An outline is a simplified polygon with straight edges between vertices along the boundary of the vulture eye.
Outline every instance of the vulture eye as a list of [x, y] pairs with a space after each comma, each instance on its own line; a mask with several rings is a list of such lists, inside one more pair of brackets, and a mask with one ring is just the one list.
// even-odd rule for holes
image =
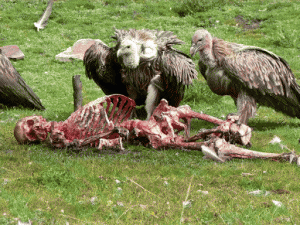
[[201, 38], [197, 41], [199, 42], [203, 41], [203, 38]]
[[130, 46], [129, 44], [128, 46], [125, 47], [128, 48], [129, 50]]

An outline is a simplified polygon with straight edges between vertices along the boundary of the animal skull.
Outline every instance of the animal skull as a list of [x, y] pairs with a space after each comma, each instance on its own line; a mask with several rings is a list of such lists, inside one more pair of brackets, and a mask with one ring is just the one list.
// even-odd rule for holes
[[45, 141], [49, 132], [49, 142], [54, 147], [65, 147], [77, 145], [78, 148], [89, 144], [94, 146], [99, 144], [99, 139], [104, 138], [111, 139], [119, 137], [126, 137], [128, 131], [121, 128], [115, 128], [115, 126], [128, 119], [135, 105], [134, 101], [124, 96], [115, 94], [115, 95], [105, 96], [87, 104], [79, 109], [70, 116], [67, 120], [59, 122], [54, 121], [49, 122], [41, 116], [32, 116], [26, 117], [18, 121], [15, 128], [14, 133], [16, 139], [20, 144], [39, 141]]
[[42, 116], [31, 116], [20, 119], [17, 123], [14, 131], [14, 135], [17, 141], [21, 144], [38, 141], [45, 141], [51, 128], [51, 122], [47, 122]]

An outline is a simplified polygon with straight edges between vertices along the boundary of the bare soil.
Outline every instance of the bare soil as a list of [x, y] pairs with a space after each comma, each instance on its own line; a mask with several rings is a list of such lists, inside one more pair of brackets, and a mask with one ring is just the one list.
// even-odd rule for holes
[[244, 19], [242, 15], [239, 15], [235, 17], [236, 22], [238, 26], [243, 27], [243, 28], [245, 31], [250, 30], [258, 29], [262, 20], [256, 20], [258, 19], [250, 20]]

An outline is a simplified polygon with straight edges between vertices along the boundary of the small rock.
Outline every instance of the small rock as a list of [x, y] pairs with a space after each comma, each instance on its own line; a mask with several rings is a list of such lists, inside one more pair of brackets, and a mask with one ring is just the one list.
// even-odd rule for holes
[[198, 193], [203, 193], [201, 194], [207, 195], [208, 193], [208, 191], [197, 190]]
[[281, 139], [277, 136], [275, 135], [274, 137], [269, 143], [273, 144], [278, 143], [282, 142], [281, 141]]
[[17, 225], [31, 225], [32, 224], [30, 220], [29, 220], [28, 224], [27, 222], [22, 222], [19, 220]]
[[118, 186], [117, 191], [122, 191], [122, 189], [123, 188], [119, 187]]
[[7, 58], [12, 59], [18, 60], [23, 59], [24, 59], [25, 55], [24, 54], [17, 45], [9, 45], [1, 47], [0, 47], [2, 54], [4, 54]]
[[183, 202], [183, 207], [186, 208], [190, 208], [192, 205], [191, 201], [183, 201], [182, 204]]
[[101, 40], [97, 39], [79, 39], [74, 45], [63, 52], [59, 53], [55, 58], [60, 61], [64, 62], [68, 62], [71, 61], [72, 58], [76, 59], [83, 60], [85, 52], [92, 44], [97, 43], [102, 43], [104, 44]]
[[121, 207], [123, 207], [125, 205], [121, 202], [117, 201], [117, 205]]
[[272, 200], [273, 204], [279, 207], [282, 207], [283, 205], [280, 201]]
[[96, 199], [97, 201], [97, 197], [95, 196], [90, 199], [92, 205], [93, 204], [94, 206]]
[[256, 190], [254, 191], [248, 192], [248, 194], [257, 195], [263, 194], [262, 193], [262, 191], [260, 190]]

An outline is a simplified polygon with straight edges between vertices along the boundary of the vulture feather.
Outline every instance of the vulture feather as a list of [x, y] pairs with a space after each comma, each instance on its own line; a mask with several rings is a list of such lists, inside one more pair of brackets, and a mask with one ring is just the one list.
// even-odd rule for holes
[[273, 108], [290, 116], [300, 118], [300, 88], [297, 83], [288, 63], [283, 59], [270, 51], [254, 46], [247, 46], [242, 44], [232, 43], [214, 37], [206, 30], [203, 29], [196, 31], [192, 39], [192, 45], [189, 52], [193, 56], [198, 52], [200, 56], [199, 65], [200, 71], [206, 80], [211, 90], [218, 95], [230, 95], [234, 100], [240, 117], [239, 122], [247, 124], [249, 118], [255, 116], [257, 105], [258, 104]]
[[115, 29], [115, 34], [112, 38], [116, 39], [116, 46], [110, 48], [102, 43], [95, 43], [85, 52], [84, 63], [87, 77], [94, 80], [97, 85], [101, 88], [106, 95], [113, 94], [122, 94], [131, 98], [135, 101], [137, 105], [144, 105], [149, 118], [161, 99], [164, 98], [168, 101], [170, 105], [177, 107], [184, 96], [185, 87], [192, 84], [193, 79], [197, 79], [197, 72], [194, 64], [190, 57], [182, 52], [172, 48], [173, 45], [185, 43], [180, 40], [170, 31], [144, 30], [135, 30], [137, 29], [123, 30]]
[[24, 80], [16, 70], [11, 63], [7, 57], [3, 54], [2, 54], [0, 49], [0, 103], [9, 106], [18, 106], [20, 105], [26, 108], [29, 108], [43, 110], [45, 109], [40, 100], [30, 87], [26, 84]]

